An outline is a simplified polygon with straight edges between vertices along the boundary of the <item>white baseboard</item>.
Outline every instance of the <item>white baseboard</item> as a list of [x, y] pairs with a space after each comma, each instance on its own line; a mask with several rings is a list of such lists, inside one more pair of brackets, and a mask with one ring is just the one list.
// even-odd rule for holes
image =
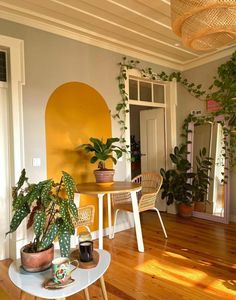
[[231, 223], [232, 222], [236, 222], [236, 215], [232, 215], [231, 213], [230, 218]]
[[[134, 227], [134, 222], [130, 217], [130, 220], [116, 225], [116, 229], [115, 233], [132, 228]], [[98, 239], [99, 233], [99, 231], [98, 230], [91, 232], [93, 241], [94, 239]], [[103, 236], [105, 236], [109, 235], [109, 227], [107, 227], [103, 229]], [[111, 232], [113, 232], [113, 225], [111, 228]]]
[[[116, 225], [116, 229], [115, 233], [132, 228], [134, 227], [134, 223], [133, 214], [131, 213], [126, 213], [120, 212], [117, 220], [121, 222]], [[71, 241], [71, 248], [75, 248], [77, 246], [78, 242], [78, 237], [76, 236], [72, 236]], [[97, 230], [92, 232], [91, 231], [92, 239], [93, 240], [98, 239], [99, 237], [99, 230]], [[107, 227], [103, 229], [103, 236], [108, 236], [109, 234], [109, 227]], [[58, 242], [54, 242], [54, 246], [57, 250], [59, 248], [59, 244]], [[111, 234], [113, 231], [113, 226], [111, 226]]]

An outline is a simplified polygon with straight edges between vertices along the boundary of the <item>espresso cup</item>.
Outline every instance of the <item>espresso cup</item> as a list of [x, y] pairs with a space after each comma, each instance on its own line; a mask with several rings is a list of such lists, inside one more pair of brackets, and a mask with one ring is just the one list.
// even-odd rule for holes
[[91, 241], [84, 241], [79, 243], [80, 260], [80, 261], [85, 262], [89, 262], [93, 260], [93, 242]]
[[[77, 267], [79, 263], [78, 260], [76, 260], [70, 261], [69, 258], [65, 257], [60, 257], [56, 258], [52, 261], [53, 281], [58, 284], [62, 284], [66, 282], [71, 276], [71, 274]], [[76, 262], [76, 266], [73, 266], [73, 269], [71, 265], [74, 262]]]

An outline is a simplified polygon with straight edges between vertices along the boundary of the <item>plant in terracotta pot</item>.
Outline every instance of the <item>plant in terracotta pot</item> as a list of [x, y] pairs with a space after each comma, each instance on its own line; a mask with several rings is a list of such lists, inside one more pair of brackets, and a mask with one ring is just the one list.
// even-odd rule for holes
[[170, 156], [172, 163], [175, 164], [176, 168], [170, 169], [166, 171], [162, 168], [160, 172], [163, 178], [163, 183], [161, 188], [162, 192], [161, 197], [167, 199], [167, 206], [175, 202], [177, 207], [178, 214], [184, 217], [191, 217], [193, 208], [192, 197], [193, 188], [190, 180], [196, 175], [191, 172], [191, 163], [187, 159], [187, 146], [183, 144], [180, 148], [176, 146], [174, 149], [174, 153], [171, 153]]
[[199, 151], [199, 155], [196, 156], [195, 160], [196, 168], [195, 175], [192, 180], [193, 192], [194, 210], [202, 212], [205, 212], [206, 208], [206, 203], [207, 199], [206, 199], [211, 178], [210, 173], [212, 165], [212, 158], [211, 158], [207, 156], [207, 152], [205, 147], [204, 147]]
[[[116, 164], [118, 159], [122, 156], [123, 153], [127, 153], [127, 149], [123, 148], [115, 144], [121, 140], [118, 138], [108, 138], [105, 143], [104, 141], [103, 143], [103, 139], [100, 139], [91, 137], [90, 139], [89, 139], [91, 143], [84, 144], [79, 147], [79, 149], [83, 149], [86, 153], [92, 152], [93, 156], [90, 158], [90, 162], [93, 163], [98, 163], [98, 169], [94, 171], [95, 176], [96, 178], [96, 182], [99, 184], [108, 183], [112, 184], [113, 181], [114, 171], [113, 169], [107, 169], [105, 165], [105, 162], [110, 159], [111, 159], [114, 164]], [[114, 157], [114, 153], [115, 155], [117, 157]]]
[[[21, 249], [21, 254], [22, 264], [25, 270], [30, 271], [40, 271], [49, 267], [53, 258], [53, 241], [58, 238], [60, 248], [61, 256], [68, 257], [70, 249], [70, 237], [74, 232], [74, 224], [77, 222], [78, 216], [77, 208], [74, 202], [74, 197], [75, 183], [71, 176], [66, 172], [62, 172], [62, 176], [58, 184], [51, 179], [45, 180], [38, 183], [29, 183], [27, 178], [25, 169], [23, 169], [18, 182], [12, 190], [12, 196], [13, 200], [12, 204], [14, 213], [10, 225], [10, 230], [5, 234], [13, 233], [27, 216], [28, 218], [27, 228], [32, 228], [34, 233], [34, 239], [27, 245]], [[42, 256], [42, 262], [39, 261], [39, 256]]]

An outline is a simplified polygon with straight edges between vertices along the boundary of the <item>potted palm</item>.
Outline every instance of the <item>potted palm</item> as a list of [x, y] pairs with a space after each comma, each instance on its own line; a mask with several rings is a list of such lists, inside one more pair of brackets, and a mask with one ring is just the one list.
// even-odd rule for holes
[[[92, 163], [98, 163], [98, 169], [94, 171], [94, 174], [96, 179], [96, 183], [103, 185], [103, 184], [107, 185], [113, 183], [114, 170], [112, 169], [107, 169], [105, 165], [105, 163], [109, 158], [115, 164], [117, 163], [117, 159], [121, 157], [123, 153], [127, 153], [127, 150], [116, 145], [114, 144], [120, 141], [120, 139], [118, 138], [108, 138], [104, 144], [103, 139], [100, 139], [91, 137], [90, 139], [89, 139], [91, 143], [84, 144], [79, 147], [79, 149], [83, 149], [86, 153], [92, 152], [93, 154], [89, 161]], [[115, 155], [117, 157], [114, 157], [114, 153]]]
[[171, 153], [170, 156], [172, 163], [176, 165], [176, 168], [165, 171], [162, 167], [160, 171], [163, 178], [162, 191], [161, 195], [162, 199], [167, 198], [167, 206], [175, 202], [177, 206], [177, 210], [179, 215], [183, 217], [191, 217], [193, 209], [192, 196], [193, 186], [192, 188], [191, 180], [194, 176], [194, 173], [190, 172], [191, 170], [191, 163], [187, 159], [187, 146], [183, 144], [180, 148], [176, 146], [174, 149], [174, 153]]
[[75, 182], [67, 172], [62, 172], [62, 177], [58, 184], [51, 179], [45, 180], [38, 183], [29, 183], [25, 169], [23, 169], [18, 182], [12, 190], [13, 203], [12, 203], [14, 213], [10, 225], [10, 230], [5, 234], [13, 233], [27, 216], [28, 218], [27, 228], [33, 228], [34, 238], [30, 243], [21, 249], [21, 255], [22, 265], [25, 270], [33, 272], [37, 271], [41, 271], [49, 267], [53, 258], [53, 240], [58, 239], [60, 248], [61, 256], [68, 257], [70, 248], [70, 237], [74, 232], [74, 224], [77, 222], [78, 214], [74, 199]]

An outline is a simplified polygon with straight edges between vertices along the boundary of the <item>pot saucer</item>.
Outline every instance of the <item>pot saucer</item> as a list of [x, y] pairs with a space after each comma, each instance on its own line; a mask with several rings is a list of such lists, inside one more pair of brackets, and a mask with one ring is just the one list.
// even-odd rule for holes
[[70, 285], [75, 281], [74, 279], [70, 277], [66, 282], [59, 284], [60, 283], [55, 283], [52, 278], [50, 278], [44, 281], [43, 286], [44, 288], [49, 289], [60, 289], [66, 287]]
[[104, 187], [108, 187], [114, 184], [114, 182], [102, 182], [100, 183], [95, 183], [98, 185]]

